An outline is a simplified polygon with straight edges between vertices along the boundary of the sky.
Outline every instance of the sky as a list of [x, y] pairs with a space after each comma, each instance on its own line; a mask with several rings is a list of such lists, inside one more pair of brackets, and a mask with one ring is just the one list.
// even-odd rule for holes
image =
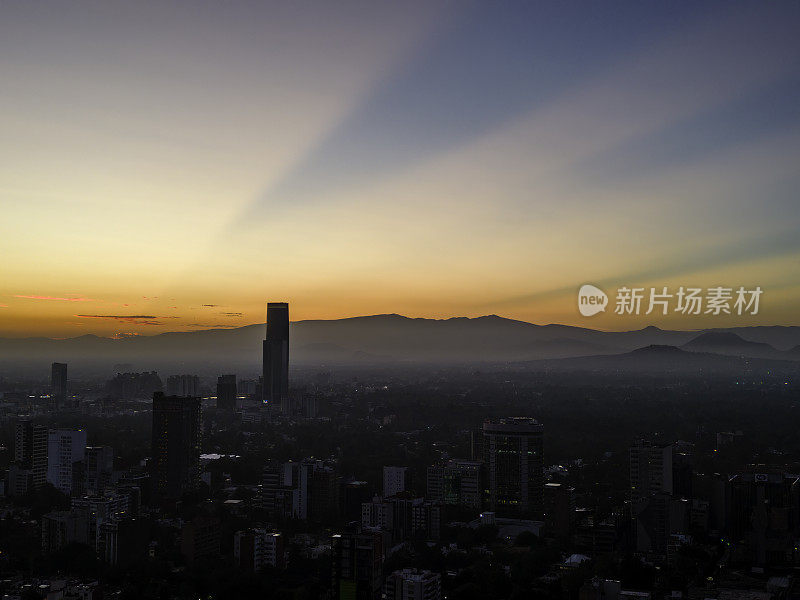
[[[436, 2], [0, 2], [0, 337], [144, 334], [263, 323], [266, 301], [289, 301], [292, 321], [390, 313], [436, 318], [495, 314], [536, 323], [562, 323], [615, 331], [656, 325], [685, 329], [754, 325], [800, 325], [800, 4], [793, 2]], [[672, 308], [645, 314], [649, 289], [761, 288], [758, 314], [684, 314]], [[588, 282], [609, 295], [608, 309], [588, 318], [578, 311], [577, 291]], [[641, 314], [616, 314], [615, 303], [621, 287], [644, 288]]]

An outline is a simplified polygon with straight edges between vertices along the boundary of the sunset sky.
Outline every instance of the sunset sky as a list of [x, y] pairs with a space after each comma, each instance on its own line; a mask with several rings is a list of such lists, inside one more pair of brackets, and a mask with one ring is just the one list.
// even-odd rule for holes
[[[800, 3], [794, 2], [462, 2], [0, 2], [0, 336], [152, 333], [261, 323], [267, 300], [291, 302], [291, 320], [396, 312], [415, 317], [479, 316], [492, 313], [538, 323], [564, 323], [604, 329], [632, 329], [651, 324], [674, 328], [767, 324], [800, 325]], [[587, 282], [613, 293], [619, 286], [759, 286], [764, 290], [758, 316], [618, 316], [611, 310], [587, 319], [577, 312], [576, 293]]]

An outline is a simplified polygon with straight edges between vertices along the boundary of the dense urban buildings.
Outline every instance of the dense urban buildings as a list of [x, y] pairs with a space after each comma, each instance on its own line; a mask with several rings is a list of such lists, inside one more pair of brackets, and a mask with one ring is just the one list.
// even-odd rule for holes
[[426, 570], [410, 569], [403, 569], [392, 573], [387, 576], [382, 596], [387, 600], [441, 600], [441, 575]]
[[[800, 450], [792, 424], [795, 399], [785, 376], [763, 374], [753, 384], [703, 382], [703, 402], [659, 381], [651, 385], [606, 379], [589, 389], [602, 399], [587, 405], [585, 385], [571, 376], [501, 370], [486, 372], [448, 368], [431, 371], [347, 371], [337, 379], [329, 371], [301, 370], [290, 391], [294, 409], [285, 413], [263, 403], [262, 381], [211, 372], [167, 379], [167, 388], [196, 389], [198, 396], [169, 396], [159, 391], [159, 373], [125, 371], [88, 385], [75, 377], [69, 385], [77, 402], [53, 408], [47, 386], [38, 383], [20, 393], [0, 380], [0, 419], [5, 419], [7, 462], [0, 566], [21, 578], [0, 580], [3, 589], [21, 594], [36, 584], [53, 593], [149, 596], [151, 586], [171, 597], [277, 597], [453, 599], [559, 598], [603, 600], [634, 598], [736, 598], [744, 585], [761, 600], [790, 600], [800, 536]], [[763, 393], [761, 378], [773, 385], [775, 418], [757, 434], [745, 433], [749, 421], [761, 427], [752, 398]], [[708, 427], [708, 415], [730, 407], [743, 414], [717, 430]], [[52, 580], [52, 572], [93, 573], [94, 582]], [[627, 410], [631, 398], [658, 416]], [[28, 581], [32, 572], [50, 577], [45, 585]], [[613, 411], [614, 429], [597, 425]], [[682, 407], [673, 414], [663, 410], [670, 402]]]
[[264, 401], [284, 414], [288, 414], [290, 410], [288, 379], [289, 353], [289, 310], [288, 303], [270, 302], [267, 307], [267, 329], [266, 338], [263, 342], [263, 383]]
[[168, 377], [166, 381], [166, 388], [165, 392], [167, 396], [195, 397], [199, 395], [199, 379], [197, 375], [184, 374], [182, 375], [173, 375]]

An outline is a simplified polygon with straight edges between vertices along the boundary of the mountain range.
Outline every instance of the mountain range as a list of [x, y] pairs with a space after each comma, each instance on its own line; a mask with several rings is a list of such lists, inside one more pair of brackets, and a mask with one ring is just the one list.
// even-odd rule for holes
[[[396, 313], [329, 320], [306, 320], [290, 323], [291, 364], [300, 366], [388, 364], [393, 363], [468, 363], [548, 361], [577, 358], [627, 354], [650, 346], [679, 348], [683, 353], [744, 357], [778, 361], [800, 361], [800, 327], [767, 326], [697, 330], [665, 330], [651, 326], [639, 330], [612, 332], [556, 324], [539, 325], [492, 315], [474, 318], [459, 317], [446, 319], [407, 318]], [[259, 324], [236, 328], [164, 333], [150, 336], [133, 336], [117, 339], [87, 335], [64, 339], [38, 338], [0, 338], [0, 373], [56, 361], [67, 362], [80, 368], [124, 369], [235, 369], [239, 372], [258, 370], [265, 325]]]

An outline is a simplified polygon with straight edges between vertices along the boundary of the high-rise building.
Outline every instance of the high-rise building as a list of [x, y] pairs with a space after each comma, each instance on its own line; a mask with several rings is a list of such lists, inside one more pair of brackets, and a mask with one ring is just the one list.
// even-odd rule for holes
[[632, 506], [653, 494], [662, 493], [673, 494], [673, 446], [669, 444], [655, 444], [648, 440], [638, 440], [629, 450], [630, 464], [630, 497]]
[[173, 375], [168, 377], [166, 383], [166, 395], [170, 396], [191, 397], [199, 396], [199, 379], [197, 375], [183, 374], [185, 375]]
[[482, 425], [473, 428], [470, 432], [470, 459], [474, 461], [484, 461], [484, 435]]
[[202, 429], [200, 399], [196, 397], [165, 396], [157, 391], [153, 396], [152, 457], [152, 488], [153, 498], [156, 502], [179, 499], [183, 493], [196, 489], [200, 480], [200, 465], [199, 461]]
[[51, 367], [51, 407], [54, 409], [59, 409], [67, 406], [68, 383], [67, 372], [67, 364], [54, 362]]
[[15, 428], [14, 451], [14, 460], [17, 467], [27, 472], [26, 477], [29, 477], [29, 485], [36, 489], [42, 486], [47, 480], [48, 450], [48, 429], [40, 425], [35, 425], [29, 420], [23, 420], [16, 423]]
[[103, 540], [99, 546], [99, 555], [106, 563], [123, 567], [145, 555], [150, 537], [151, 521], [140, 517], [128, 517], [117, 520], [110, 520], [103, 523], [100, 527], [100, 534]]
[[427, 540], [437, 540], [440, 538], [441, 526], [441, 505], [430, 502], [423, 502], [422, 504], [412, 505], [411, 510], [412, 514], [411, 529], [411, 535], [414, 539], [421, 537]]
[[407, 467], [403, 467], [383, 466], [383, 497], [388, 498], [406, 490], [408, 486], [410, 472]]
[[234, 557], [236, 565], [241, 568], [253, 572], [259, 572], [267, 566], [278, 568], [286, 568], [284, 543], [283, 536], [279, 533], [269, 532], [265, 529], [256, 528], [236, 532], [234, 536]]
[[671, 513], [674, 504], [673, 497], [667, 492], [659, 491], [642, 498], [632, 505], [632, 511], [636, 551], [646, 555], [650, 561], [660, 562], [666, 560], [670, 535], [673, 531], [676, 520]]
[[732, 550], [752, 564], [759, 567], [788, 566], [796, 560], [796, 541], [800, 532], [800, 477], [761, 466], [762, 472], [747, 472], [734, 475], [728, 480], [728, 506], [725, 531], [725, 537], [733, 542]]
[[50, 512], [41, 517], [41, 541], [43, 553], [52, 553], [74, 542], [85, 544], [89, 543], [88, 536], [88, 516], [84, 510], [67, 510]]
[[370, 485], [367, 481], [349, 481], [344, 485], [343, 494], [342, 512], [346, 522], [358, 520], [361, 516], [362, 512], [362, 503], [368, 502], [371, 498]]
[[491, 509], [501, 515], [516, 515], [539, 516], [542, 511], [543, 489], [543, 425], [533, 418], [525, 417], [514, 417], [485, 422], [483, 426], [484, 439], [483, 443], [484, 461], [488, 468], [488, 496]]
[[216, 407], [220, 410], [224, 410], [233, 412], [236, 408], [237, 394], [237, 383], [235, 374], [227, 374], [218, 377], [216, 390], [217, 400]]
[[310, 482], [308, 498], [308, 518], [315, 522], [327, 522], [335, 518], [339, 511], [339, 477], [334, 466], [322, 464], [315, 464], [310, 474]]
[[332, 597], [337, 600], [351, 599], [364, 600], [377, 600], [381, 598], [383, 556], [383, 538], [379, 532], [347, 532], [332, 536], [331, 545], [332, 589]]
[[425, 570], [413, 569], [405, 569], [392, 572], [387, 578], [383, 590], [383, 597], [387, 600], [440, 600], [442, 596], [440, 574]]
[[47, 481], [67, 495], [80, 492], [83, 487], [85, 463], [86, 437], [86, 430], [55, 430], [48, 433], [48, 454]]
[[113, 462], [114, 450], [109, 446], [92, 446], [86, 448], [85, 479], [85, 491], [87, 494], [98, 495], [102, 494], [112, 481], [113, 469]]
[[192, 566], [202, 559], [216, 559], [220, 554], [221, 532], [221, 524], [220, 519], [212, 516], [198, 515], [193, 520], [184, 524], [181, 533], [181, 552], [188, 565]]
[[374, 497], [371, 501], [362, 503], [361, 518], [361, 524], [364, 529], [379, 530], [391, 533], [391, 541], [398, 542], [404, 540], [420, 538], [434, 540], [440, 538], [441, 522], [441, 508], [439, 504], [425, 501], [423, 497], [416, 497], [408, 492], [402, 492], [389, 498]]
[[452, 459], [443, 465], [434, 465], [427, 468], [427, 498], [431, 501], [452, 505], [459, 505], [479, 509], [481, 505], [482, 493], [482, 463], [478, 461]]
[[687, 442], [679, 441], [673, 445], [672, 460], [672, 495], [684, 498], [694, 498], [694, 448], [693, 444]]
[[289, 343], [289, 314], [288, 303], [268, 303], [267, 310], [267, 330], [266, 337], [263, 343], [263, 400], [287, 415], [290, 411], [288, 387]]
[[393, 519], [394, 515], [392, 502], [384, 501], [383, 497], [377, 496], [368, 501], [363, 502], [361, 508], [361, 524], [364, 529], [379, 529], [385, 531], [392, 532], [394, 524]]
[[119, 521], [123, 519], [136, 516], [138, 511], [139, 495], [139, 489], [132, 487], [126, 487], [101, 495], [85, 496], [71, 499], [71, 508], [75, 510], [83, 510], [87, 516], [88, 522], [88, 542], [102, 556], [104, 552], [102, 545], [105, 541], [102, 526], [107, 523]]
[[575, 502], [574, 489], [566, 484], [551, 482], [544, 485], [544, 499], [545, 523], [548, 533], [559, 542], [568, 542], [572, 533], [575, 517]]

